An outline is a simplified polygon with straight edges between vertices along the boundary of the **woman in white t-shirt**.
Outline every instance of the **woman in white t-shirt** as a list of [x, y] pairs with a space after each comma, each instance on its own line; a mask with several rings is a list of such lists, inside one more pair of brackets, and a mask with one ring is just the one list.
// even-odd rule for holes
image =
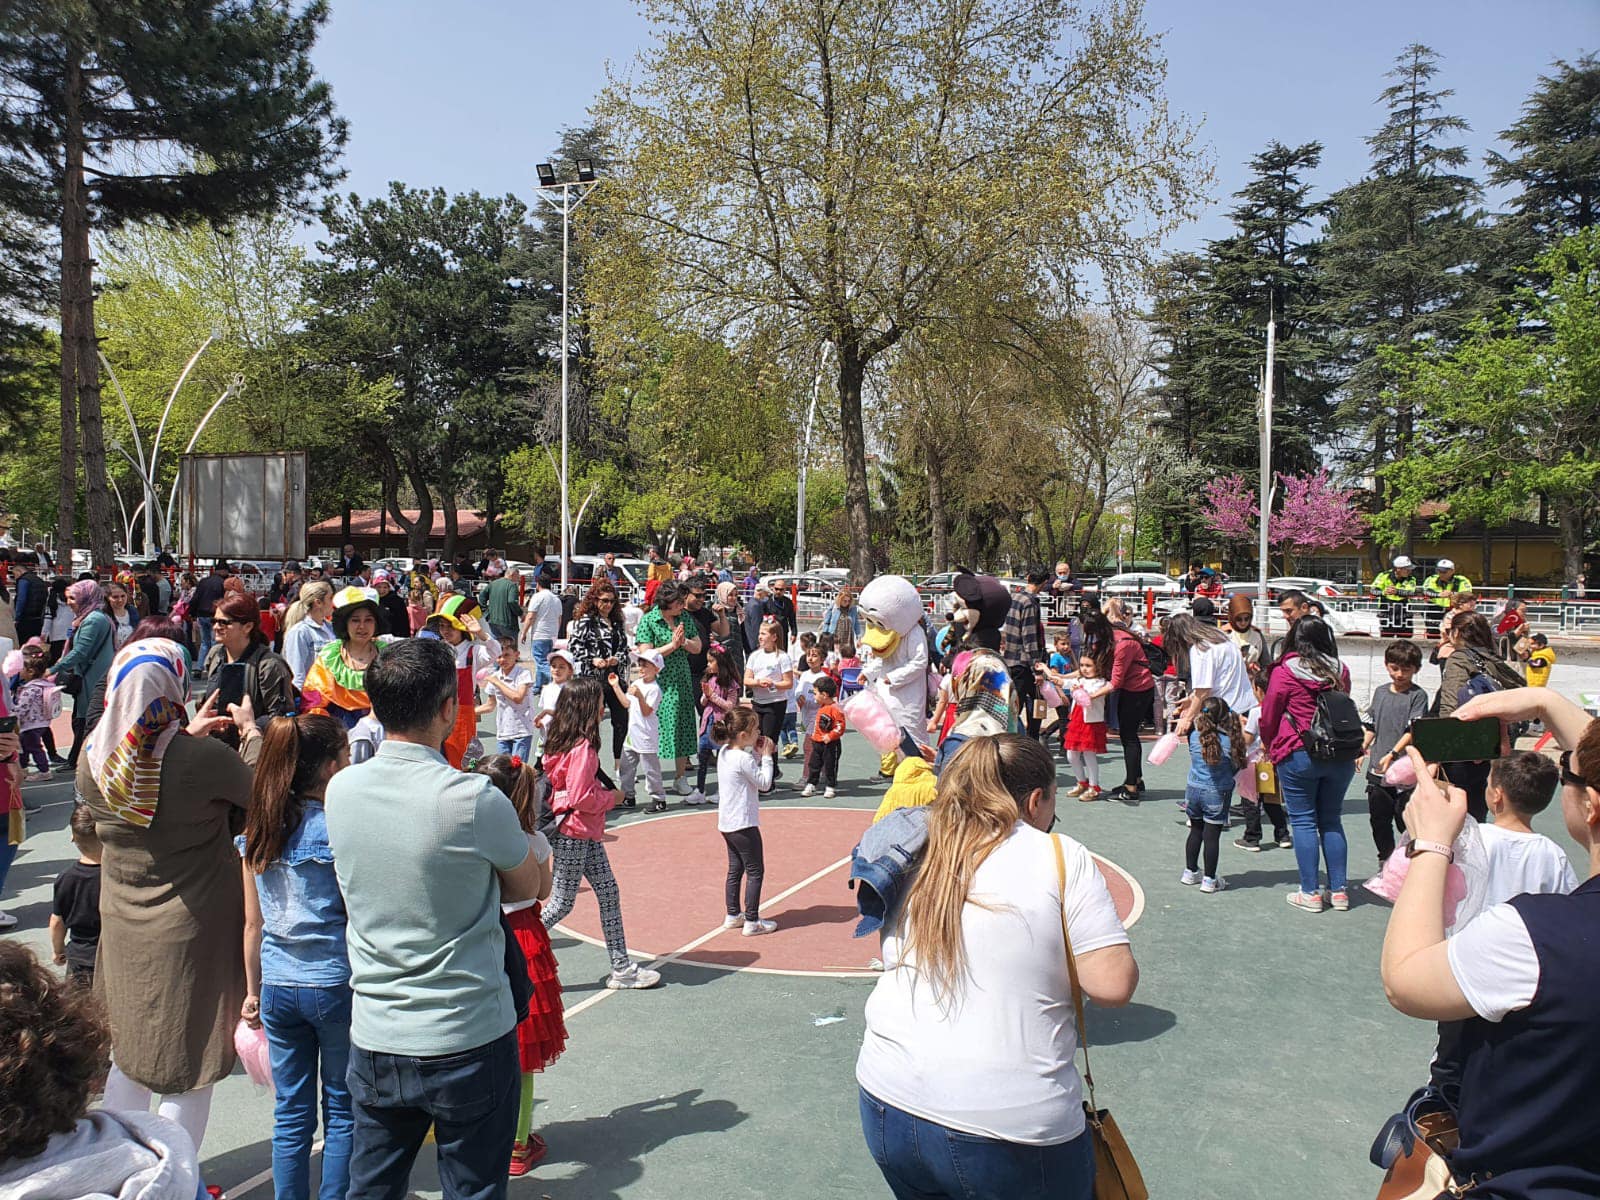
[[1246, 719], [1258, 702], [1250, 677], [1248, 660], [1239, 646], [1215, 625], [1189, 614], [1180, 613], [1168, 618], [1163, 625], [1163, 647], [1173, 659], [1187, 658], [1191, 693], [1181, 706], [1176, 731], [1180, 738], [1187, 737], [1195, 717], [1206, 698], [1215, 694], [1227, 704], [1231, 712]]
[[[777, 621], [769, 619], [761, 622], [758, 638], [758, 648], [746, 657], [744, 685], [751, 690], [753, 707], [760, 723], [760, 735], [776, 745], [779, 741], [795, 678], [793, 658], [779, 647], [780, 627]], [[773, 780], [775, 786], [779, 773], [775, 763]]]
[[[1055, 762], [1038, 740], [1005, 734], [973, 737], [943, 770], [929, 815], [929, 840], [903, 906], [884, 926], [882, 957], [887, 967], [865, 1006], [866, 1034], [857, 1064], [861, 1117], [868, 1148], [896, 1197], [1006, 1198], [1038, 1195], [1042, 1179], [1059, 1200], [1087, 1200], [1092, 1196], [1093, 1156], [1084, 1121], [1082, 1087], [1074, 1060], [1078, 1042], [1062, 926], [1064, 911], [1084, 993], [1104, 1007], [1127, 1004], [1138, 982], [1138, 969], [1109, 893], [1087, 849], [1070, 838], [1049, 835], [1056, 818]], [[1066, 887], [1059, 885], [1056, 840], [1065, 857]]]

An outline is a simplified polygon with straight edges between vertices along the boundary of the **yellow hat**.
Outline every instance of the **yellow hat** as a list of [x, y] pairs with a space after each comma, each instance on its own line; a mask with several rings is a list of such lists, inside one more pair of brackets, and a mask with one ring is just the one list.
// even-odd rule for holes
[[452, 594], [445, 597], [434, 614], [464, 634], [471, 633], [463, 619], [477, 614], [478, 606], [475, 600], [468, 596], [457, 594]]

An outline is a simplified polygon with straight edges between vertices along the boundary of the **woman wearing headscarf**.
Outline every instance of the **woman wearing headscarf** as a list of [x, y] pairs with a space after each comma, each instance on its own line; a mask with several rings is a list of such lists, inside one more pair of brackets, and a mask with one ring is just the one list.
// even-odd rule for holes
[[717, 584], [715, 591], [715, 604], [728, 619], [731, 633], [724, 641], [724, 648], [731, 658], [736, 677], [742, 681], [746, 654], [742, 630], [744, 616], [741, 593], [738, 585], [730, 580]]
[[365, 673], [380, 653], [378, 596], [369, 588], [350, 586], [335, 594], [332, 622], [334, 637], [318, 652], [305, 677], [304, 693], [317, 692], [319, 699], [306, 710], [336, 716], [349, 730], [371, 710], [371, 703], [365, 691]]
[[96, 690], [105, 679], [115, 652], [115, 626], [104, 610], [104, 592], [96, 581], [87, 579], [74, 582], [67, 590], [67, 601], [75, 616], [69, 647], [52, 669], [49, 677], [73, 697], [71, 724], [74, 737], [66, 765], [57, 769], [63, 773], [71, 773], [77, 770], [81, 748], [87, 731], [90, 701]]
[[[101, 940], [95, 980], [112, 1026], [112, 1063], [103, 1106], [112, 1111], [147, 1111], [153, 1092], [162, 1096], [159, 1113], [185, 1127], [197, 1149], [203, 1140], [213, 1085], [234, 1067], [233, 1031], [245, 993], [242, 896], [231, 836], [242, 822], [251, 787], [250, 766], [260, 741], [247, 700], [226, 717], [204, 710], [191, 722], [184, 707], [190, 682], [184, 652], [175, 642], [160, 637], [129, 642], [111, 663], [104, 716], [90, 737], [76, 780], [104, 847], [101, 872]], [[242, 742], [238, 752], [208, 734], [231, 724]]]

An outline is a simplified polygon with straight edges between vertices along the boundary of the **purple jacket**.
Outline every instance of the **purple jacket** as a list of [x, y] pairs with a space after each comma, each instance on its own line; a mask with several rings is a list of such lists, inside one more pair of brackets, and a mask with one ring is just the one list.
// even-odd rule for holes
[[[1292, 653], [1273, 668], [1263, 702], [1259, 724], [1259, 735], [1270, 761], [1277, 765], [1304, 747], [1303, 734], [1309, 731], [1315, 712], [1317, 694], [1329, 686], [1294, 668], [1300, 657]], [[1349, 670], [1341, 664], [1342, 691], [1349, 691]]]

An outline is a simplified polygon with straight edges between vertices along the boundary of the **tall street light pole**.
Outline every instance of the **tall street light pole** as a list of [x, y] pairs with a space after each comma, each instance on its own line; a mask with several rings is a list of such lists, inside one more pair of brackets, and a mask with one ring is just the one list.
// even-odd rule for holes
[[794, 571], [798, 576], [806, 571], [806, 515], [808, 466], [813, 424], [824, 371], [832, 343], [825, 341], [822, 345], [798, 455], [797, 506], [796, 521]]
[[1258, 535], [1258, 604], [1265, 608], [1268, 602], [1269, 550], [1269, 519], [1272, 502], [1272, 425], [1275, 366], [1275, 320], [1269, 299], [1269, 319], [1267, 324], [1265, 361], [1261, 394], [1260, 435], [1260, 473]]
[[540, 188], [561, 193], [562, 236], [561, 393], [561, 430], [560, 483], [561, 526], [561, 585], [564, 594], [569, 585], [571, 544], [573, 534], [569, 495], [569, 251], [571, 212], [579, 206], [598, 182], [593, 161], [579, 158], [574, 164], [578, 177], [576, 181], [558, 182], [552, 163], [540, 163], [535, 166]]

